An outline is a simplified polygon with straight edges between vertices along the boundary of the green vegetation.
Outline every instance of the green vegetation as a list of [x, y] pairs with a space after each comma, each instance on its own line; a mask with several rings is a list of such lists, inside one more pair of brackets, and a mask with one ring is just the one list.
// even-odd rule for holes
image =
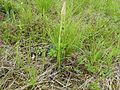
[[[72, 73], [79, 76], [80, 80], [80, 85], [83, 84], [82, 78], [86, 75], [93, 77], [97, 75], [95, 82], [93, 82], [86, 86], [88, 89], [86, 90], [101, 90], [98, 82], [108, 77], [114, 76], [113, 70], [113, 66], [120, 62], [120, 0], [0, 0], [0, 60], [1, 58], [0, 65], [0, 90], [8, 89], [13, 90], [17, 88], [26, 88], [26, 90], [38, 90], [34, 88], [40, 85], [41, 90], [45, 89], [44, 88], [42, 78], [49, 80], [50, 74], [59, 71], [58, 78], [64, 77], [60, 74], [68, 73]], [[62, 83], [57, 83], [62, 85], [63, 89], [69, 88], [71, 90], [80, 90], [79, 85], [72, 82], [72, 78], [71, 81], [65, 81], [66, 85], [65, 87]], [[16, 86], [15, 82], [8, 82], [10, 78], [8, 76], [13, 75], [14, 79], [18, 83]], [[50, 88], [46, 90], [51, 90], [57, 87], [52, 87], [53, 83], [52, 83]], [[73, 77], [68, 75], [67, 77], [63, 76], [68, 79]], [[11, 62], [6, 66], [5, 62]], [[6, 67], [12, 68], [13, 72], [9, 69]], [[71, 84], [67, 86], [68, 83], [72, 83], [72, 86]], [[47, 83], [45, 87], [49, 86]], [[22, 73], [23, 77], [19, 74]], [[88, 80], [85, 79], [84, 82]], [[4, 84], [7, 82], [9, 84]], [[9, 64], [12, 63], [12, 66]], [[19, 80], [16, 78], [19, 77]]]

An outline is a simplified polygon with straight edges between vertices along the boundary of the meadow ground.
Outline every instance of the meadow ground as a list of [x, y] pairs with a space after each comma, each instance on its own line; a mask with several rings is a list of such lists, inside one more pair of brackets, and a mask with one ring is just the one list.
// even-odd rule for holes
[[120, 0], [0, 0], [0, 90], [119, 90], [120, 88]]

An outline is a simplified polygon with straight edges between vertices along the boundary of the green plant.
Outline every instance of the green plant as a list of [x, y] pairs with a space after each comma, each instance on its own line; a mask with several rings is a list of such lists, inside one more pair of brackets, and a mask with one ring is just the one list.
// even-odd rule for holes
[[47, 11], [48, 11], [52, 4], [53, 0], [35, 0], [35, 3], [38, 9], [38, 11], [42, 13], [43, 16]]
[[89, 90], [101, 90], [100, 85], [99, 87], [98, 83], [94, 82], [89, 85]]
[[65, 21], [66, 7], [66, 1], [64, 0], [63, 3], [63, 4], [61, 12], [61, 16], [60, 27], [58, 39], [58, 44], [57, 48], [58, 46], [57, 59], [57, 63], [59, 67], [60, 67], [61, 62], [60, 64], [61, 60], [61, 40], [62, 28], [64, 28], [64, 26], [63, 26]]
[[21, 60], [21, 55], [19, 49], [19, 40], [16, 44], [16, 56], [15, 60], [16, 58], [16, 63], [19, 68], [24, 66], [24, 63], [22, 59]]
[[29, 78], [29, 83], [34, 86], [36, 83], [37, 70], [36, 70], [34, 66], [33, 66], [29, 68], [29, 74], [30, 80]]
[[18, 21], [20, 21], [17, 23], [22, 23], [22, 26], [26, 26], [27, 25], [32, 21], [33, 17], [34, 13], [33, 15], [32, 8], [33, 7], [29, 4], [27, 4], [27, 0], [25, 3], [25, 1], [21, 1], [21, 4], [17, 4], [19, 11], [19, 17], [20, 17]]
[[[63, 4], [62, 11], [61, 9], [61, 13], [60, 17], [61, 15], [60, 23], [57, 23], [54, 30], [50, 31], [52, 30], [49, 30], [48, 33], [50, 37], [51, 41], [55, 47], [54, 51], [55, 50], [56, 50], [57, 56], [57, 63], [59, 68], [61, 64], [61, 61], [66, 57], [64, 56], [70, 55], [70, 53], [74, 52], [76, 49], [76, 47], [79, 43], [80, 45], [80, 38], [82, 38], [82, 33], [83, 33], [82, 29], [81, 32], [78, 26], [80, 22], [80, 20], [77, 21], [77, 22], [73, 20], [73, 16], [72, 18], [73, 12], [72, 14], [73, 7], [70, 6], [74, 3], [71, 3], [71, 1], [64, 1]], [[53, 49], [52, 50], [53, 52]]]

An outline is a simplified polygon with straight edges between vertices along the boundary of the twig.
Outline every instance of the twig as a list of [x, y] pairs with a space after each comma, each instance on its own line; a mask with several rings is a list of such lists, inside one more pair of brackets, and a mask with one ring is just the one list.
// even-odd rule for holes
[[14, 83], [16, 80], [15, 78], [10, 85], [6, 88], [6, 90], [10, 90], [10, 88]]
[[66, 87], [64, 84], [57, 80], [53, 80], [63, 87]]
[[28, 84], [20, 88], [14, 89], [17, 90], [23, 90], [31, 85], [32, 84]]
[[88, 79], [79, 87], [78, 88], [79, 90], [86, 87], [91, 81], [94, 81], [94, 77], [92, 77]]

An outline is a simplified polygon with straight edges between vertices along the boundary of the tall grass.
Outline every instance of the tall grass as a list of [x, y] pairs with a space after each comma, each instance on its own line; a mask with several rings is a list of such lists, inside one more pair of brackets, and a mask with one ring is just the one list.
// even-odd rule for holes
[[39, 12], [43, 13], [41, 14], [43, 15], [48, 11], [52, 4], [53, 0], [35, 0], [35, 3]]
[[73, 12], [74, 8], [74, 5], [73, 7], [74, 2], [72, 0], [68, 1], [69, 0], [63, 0], [61, 8], [63, 9], [61, 9], [60, 18], [60, 23], [57, 23], [54, 28], [53, 30], [48, 31], [48, 33], [50, 37], [51, 41], [55, 47], [56, 48], [53, 48], [57, 54], [56, 53], [57, 60], [57, 64], [59, 68], [61, 64], [61, 60], [62, 62], [66, 56], [69, 55], [76, 50], [78, 44], [80, 44], [80, 38], [82, 38], [82, 29], [80, 33], [80, 29], [79, 26], [80, 20], [76, 21], [75, 19], [74, 21], [74, 15], [73, 17], [74, 11]]
[[61, 62], [60, 64], [61, 60], [61, 38], [62, 30], [64, 27], [65, 18], [66, 12], [66, 1], [64, 0], [63, 3], [63, 4], [61, 12], [61, 16], [60, 27], [58, 39], [58, 50], [57, 59], [57, 63], [60, 69]]

